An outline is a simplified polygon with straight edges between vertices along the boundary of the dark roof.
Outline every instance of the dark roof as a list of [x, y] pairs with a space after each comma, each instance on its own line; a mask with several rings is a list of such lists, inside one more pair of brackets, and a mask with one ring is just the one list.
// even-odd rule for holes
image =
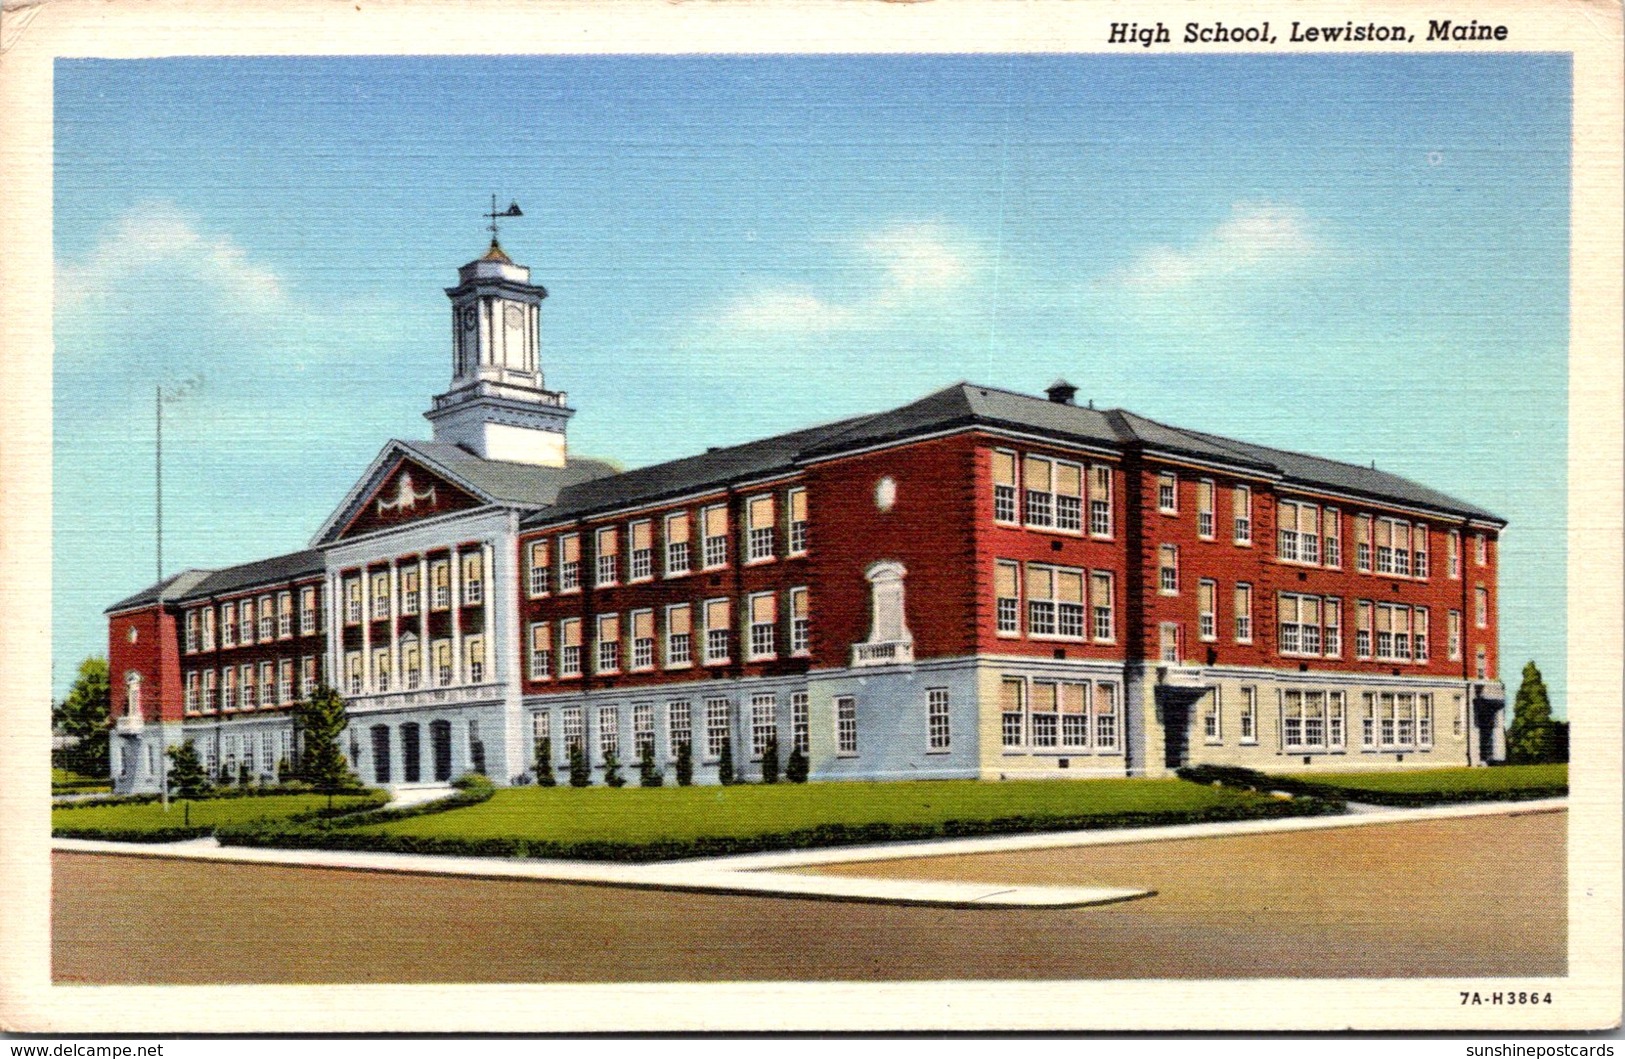
[[180, 597], [212, 573], [208, 570], [188, 569], [164, 579], [106, 608], [104, 614], [146, 606], [156, 602], [167, 602]]
[[1122, 409], [1102, 410], [961, 382], [892, 410], [819, 426], [566, 486], [558, 491], [556, 504], [527, 516], [522, 525], [533, 526], [664, 500], [792, 469], [805, 461], [918, 436], [972, 426], [1000, 427], [1110, 449], [1137, 447], [1197, 458], [1282, 479], [1289, 484], [1317, 487], [1505, 524], [1503, 520], [1480, 508], [1390, 473], [1165, 425]]
[[437, 466], [468, 483], [497, 502], [527, 507], [540, 507], [555, 504], [562, 490], [575, 484], [615, 474], [619, 468], [609, 462], [587, 458], [568, 458], [565, 468], [557, 468], [485, 459], [462, 447], [451, 443], [395, 439], [393, 443], [416, 455], [432, 467]]
[[264, 584], [283, 583], [299, 578], [322, 573], [325, 569], [323, 553], [316, 548], [300, 551], [218, 570], [189, 569], [166, 579], [108, 608], [108, 612], [133, 608], [161, 601], [166, 603], [221, 595]]

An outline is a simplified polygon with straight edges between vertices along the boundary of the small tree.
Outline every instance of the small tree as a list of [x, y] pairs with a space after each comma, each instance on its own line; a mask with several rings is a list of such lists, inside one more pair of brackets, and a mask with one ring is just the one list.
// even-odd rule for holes
[[345, 701], [337, 692], [324, 684], [320, 686], [302, 703], [296, 707], [295, 722], [303, 734], [304, 744], [301, 765], [303, 779], [328, 795], [328, 808], [332, 809], [334, 791], [356, 782], [340, 749], [339, 739], [347, 724]]
[[1507, 731], [1507, 749], [1508, 761], [1515, 764], [1536, 763], [1558, 760], [1558, 733], [1552, 718], [1549, 698], [1542, 675], [1534, 662], [1530, 661], [1523, 669], [1521, 683], [1515, 697], [1514, 718]]
[[776, 733], [769, 731], [764, 746], [761, 767], [761, 779], [764, 784], [776, 784], [779, 779], [779, 751]]
[[625, 783], [625, 778], [620, 772], [618, 756], [614, 750], [609, 750], [604, 753], [604, 785], [614, 788], [622, 787]]
[[537, 740], [535, 754], [535, 767], [538, 785], [542, 787], [555, 787], [557, 782], [553, 766], [551, 737], [545, 736]]
[[787, 760], [785, 770], [785, 778], [792, 783], [807, 783], [809, 769], [807, 758], [799, 746], [793, 745]]
[[718, 776], [720, 784], [726, 786], [735, 783], [735, 774], [732, 756], [731, 736], [724, 735], [721, 741], [720, 759], [718, 765]]
[[675, 766], [675, 777], [678, 785], [684, 787], [692, 785], [693, 771], [692, 748], [690, 742], [686, 740], [678, 744]]
[[249, 761], [245, 758], [239, 765], [238, 785], [243, 787], [247, 787], [253, 777], [253, 770]]
[[639, 785], [646, 788], [663, 786], [663, 773], [657, 770], [655, 760], [653, 740], [645, 740], [640, 743], [639, 766]]
[[110, 682], [108, 662], [101, 657], [88, 657], [80, 663], [77, 677], [64, 699], [53, 707], [52, 716], [53, 727], [78, 741], [62, 755], [65, 767], [87, 776], [106, 777], [111, 772], [109, 746]]
[[571, 743], [569, 750], [569, 782], [572, 787], [583, 788], [590, 786], [591, 776], [591, 767], [583, 748], [579, 743]]
[[286, 782], [292, 772], [291, 765], [287, 756], [283, 756], [278, 759], [275, 778], [278, 783]]
[[188, 741], [167, 750], [171, 763], [167, 778], [173, 795], [183, 799], [198, 799], [208, 790], [209, 781], [193, 744]]

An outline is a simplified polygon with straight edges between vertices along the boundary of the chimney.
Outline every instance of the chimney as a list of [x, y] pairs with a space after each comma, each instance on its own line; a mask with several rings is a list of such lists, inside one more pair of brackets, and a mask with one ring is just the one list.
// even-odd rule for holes
[[1075, 404], [1075, 395], [1078, 389], [1063, 379], [1056, 379], [1045, 391], [1049, 401], [1053, 403], [1069, 405]]

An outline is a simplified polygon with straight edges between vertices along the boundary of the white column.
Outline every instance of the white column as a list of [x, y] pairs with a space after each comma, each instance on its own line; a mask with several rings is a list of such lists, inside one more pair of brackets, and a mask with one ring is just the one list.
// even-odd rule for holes
[[506, 650], [498, 651], [498, 643], [494, 626], [494, 600], [497, 582], [494, 575], [493, 562], [494, 550], [490, 542], [486, 541], [481, 546], [482, 584], [483, 635], [487, 681], [506, 679]]
[[454, 546], [450, 556], [449, 584], [450, 594], [450, 620], [452, 655], [453, 685], [463, 684], [462, 651], [462, 638], [460, 622], [461, 594], [460, 554]]
[[431, 595], [428, 578], [428, 567], [426, 554], [420, 554], [418, 558], [418, 581], [419, 589], [418, 612], [420, 620], [420, 653], [419, 658], [420, 680], [419, 688], [432, 687], [432, 658], [429, 619]]
[[335, 572], [328, 575], [327, 580], [326, 621], [329, 647], [328, 654], [328, 664], [325, 683], [332, 687], [340, 686], [340, 675], [342, 635], [342, 621], [340, 592], [341, 580], [339, 573]]
[[399, 571], [396, 558], [391, 558], [390, 563], [390, 603], [389, 640], [391, 664], [391, 688], [397, 692], [403, 689], [400, 650], [398, 617], [401, 599]]
[[360, 575], [361, 626], [362, 634], [363, 682], [364, 692], [371, 693], [375, 690], [371, 644], [371, 627], [372, 621], [371, 606], [370, 569], [364, 564]]

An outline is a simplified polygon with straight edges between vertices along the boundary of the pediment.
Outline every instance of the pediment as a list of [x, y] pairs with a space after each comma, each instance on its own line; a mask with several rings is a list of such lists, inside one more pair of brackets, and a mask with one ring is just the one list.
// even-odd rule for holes
[[323, 536], [330, 541], [342, 540], [397, 527], [417, 521], [483, 506], [487, 502], [420, 461], [397, 453], [393, 460], [369, 477], [375, 484], [364, 490], [332, 522], [337, 528]]

